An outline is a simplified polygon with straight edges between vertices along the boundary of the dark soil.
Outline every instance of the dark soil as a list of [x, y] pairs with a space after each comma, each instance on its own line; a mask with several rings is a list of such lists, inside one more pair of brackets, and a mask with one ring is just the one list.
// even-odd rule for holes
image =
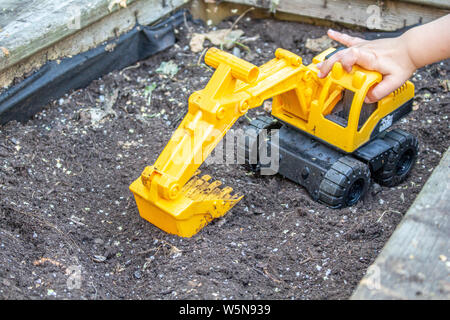
[[[416, 86], [415, 106], [419, 108], [397, 126], [418, 136], [421, 149], [416, 166], [408, 180], [394, 188], [373, 186], [364, 201], [351, 208], [333, 210], [313, 201], [303, 188], [279, 176], [255, 176], [239, 165], [202, 165], [203, 170], [244, 194], [244, 199], [222, 218], [214, 221], [192, 238], [182, 238], [163, 232], [139, 216], [129, 185], [146, 166], [154, 162], [187, 109], [187, 99], [192, 92], [203, 87], [213, 73], [197, 62], [201, 54], [193, 54], [188, 47], [190, 37], [185, 25], [177, 30], [178, 42], [170, 49], [124, 70], [111, 73], [94, 82], [87, 88], [73, 92], [52, 103], [26, 124], [12, 122], [0, 128], [0, 293], [1, 299], [124, 299], [347, 299], [391, 235], [449, 145], [448, 117], [450, 100], [444, 80], [449, 78], [449, 61], [435, 64], [418, 71], [412, 79]], [[267, 20], [256, 21], [243, 18], [238, 24], [248, 38], [259, 35], [261, 39], [246, 43], [251, 52], [241, 48], [242, 57], [258, 65], [272, 58], [276, 48], [280, 46], [298, 53], [307, 64], [315, 54], [304, 47], [307, 38], [317, 38], [327, 33], [325, 28], [302, 24]], [[173, 78], [155, 72], [162, 62], [174, 60], [180, 69]], [[148, 107], [144, 87], [157, 84]], [[204, 32], [208, 28], [188, 23], [191, 31]], [[266, 113], [262, 108], [248, 113], [250, 118]], [[99, 111], [106, 115], [100, 122], [92, 122]], [[244, 116], [234, 127], [242, 127], [248, 121]], [[228, 28], [233, 20], [222, 22], [221, 28]]]

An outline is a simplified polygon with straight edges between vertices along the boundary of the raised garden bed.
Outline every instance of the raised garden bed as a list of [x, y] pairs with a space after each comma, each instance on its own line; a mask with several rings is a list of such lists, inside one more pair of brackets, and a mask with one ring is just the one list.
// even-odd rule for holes
[[[257, 177], [238, 165], [204, 164], [201, 169], [246, 195], [224, 218], [215, 221], [189, 240], [169, 235], [140, 218], [128, 186], [141, 172], [146, 165], [153, 163], [186, 111], [188, 95], [206, 85], [212, 72], [199, 62], [200, 53], [192, 53], [189, 47], [190, 33], [205, 33], [211, 29], [187, 22], [177, 32], [177, 44], [170, 49], [128, 68], [104, 76], [84, 89], [73, 92], [50, 104], [26, 124], [12, 122], [0, 128], [0, 263], [4, 266], [0, 271], [0, 297], [4, 299], [22, 298], [155, 299], [348, 299], [369, 265], [373, 262], [448, 147], [449, 133], [448, 127], [449, 99], [447, 82], [450, 66], [448, 61], [432, 65], [418, 71], [412, 79], [416, 86], [415, 111], [397, 126], [418, 136], [421, 149], [417, 163], [409, 179], [396, 188], [373, 187], [363, 202], [352, 208], [333, 210], [313, 202], [303, 188], [279, 176]], [[260, 37], [245, 44], [250, 50], [240, 49], [241, 57], [258, 65], [272, 58], [276, 48], [281, 47], [299, 53], [308, 64], [314, 53], [303, 46], [308, 38], [319, 38], [325, 34], [326, 28], [297, 23], [243, 18], [238, 25], [247, 38]], [[155, 72], [162, 64], [171, 60], [179, 67], [174, 77]], [[222, 22], [217, 28], [229, 28], [235, 19]], [[249, 117], [265, 113], [262, 108], [249, 112]], [[244, 117], [234, 127], [242, 127], [248, 120]], [[81, 282], [73, 284], [75, 274]]]

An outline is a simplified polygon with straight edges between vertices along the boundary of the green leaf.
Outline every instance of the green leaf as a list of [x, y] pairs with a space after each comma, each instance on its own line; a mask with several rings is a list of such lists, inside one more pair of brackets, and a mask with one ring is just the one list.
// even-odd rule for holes
[[172, 60], [171, 60], [167, 62], [162, 62], [160, 66], [156, 70], [156, 72], [172, 77], [176, 75], [179, 70], [179, 69], [176, 63]]
[[150, 106], [151, 101], [152, 93], [157, 86], [157, 84], [156, 83], [152, 83], [151, 85], [145, 87], [144, 90], [144, 95], [146, 99], [147, 97], [147, 105]]

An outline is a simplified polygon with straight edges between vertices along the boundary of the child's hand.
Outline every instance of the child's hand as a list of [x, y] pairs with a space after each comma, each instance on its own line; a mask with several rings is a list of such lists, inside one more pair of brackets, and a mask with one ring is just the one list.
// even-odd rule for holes
[[329, 37], [347, 46], [348, 48], [338, 52], [325, 61], [317, 65], [319, 69], [319, 77], [323, 78], [330, 72], [335, 62], [340, 62], [346, 71], [350, 72], [355, 63], [366, 69], [380, 72], [383, 76], [383, 80], [369, 90], [365, 100], [366, 103], [372, 103], [378, 101], [392, 92], [402, 85], [405, 81], [409, 79], [417, 67], [409, 56], [407, 43], [401, 37], [395, 38], [391, 38], [368, 41], [357, 37], [353, 37], [330, 29], [328, 32]]

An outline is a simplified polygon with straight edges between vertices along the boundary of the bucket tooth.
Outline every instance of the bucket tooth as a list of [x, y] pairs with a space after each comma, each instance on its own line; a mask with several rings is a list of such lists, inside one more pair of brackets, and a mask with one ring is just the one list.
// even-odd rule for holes
[[186, 196], [189, 197], [193, 197], [198, 191], [201, 187], [203, 185], [208, 183], [206, 182], [201, 179], [197, 178], [195, 182], [186, 190]]
[[198, 193], [202, 193], [209, 188], [210, 184], [208, 181], [211, 180], [211, 176], [207, 175], [205, 175], [200, 179], [204, 182], [196, 188], [197, 192]]
[[200, 178], [196, 177], [192, 178], [184, 187], [186, 197], [195, 201], [220, 200], [224, 200], [237, 202], [242, 198], [240, 194], [230, 194], [233, 190], [232, 188], [227, 186], [221, 189], [222, 181], [217, 180], [210, 182], [212, 178], [210, 175], [205, 175]]
[[198, 177], [193, 177], [192, 179], [191, 177], [191, 181], [190, 179], [183, 188], [186, 192], [196, 184], [199, 179]]
[[194, 185], [195, 185], [200, 178], [197, 176], [199, 175], [201, 171], [199, 170], [197, 170], [191, 179], [185, 184], [183, 188], [184, 190], [188, 190]]
[[206, 191], [210, 186], [211, 184], [207, 181], [211, 180], [211, 176], [207, 175], [205, 175], [201, 177], [203, 178], [198, 179], [191, 185], [189, 187], [186, 191], [186, 196], [190, 198], [196, 199], [208, 192]]
[[237, 194], [233, 194], [230, 198], [230, 200], [240, 201], [238, 200], [242, 199], [243, 195], [239, 194], [241, 193], [235, 193]]
[[213, 182], [207, 187], [209, 188], [205, 189], [205, 193], [210, 194], [217, 188], [221, 185], [223, 184], [218, 180], [217, 180]]
[[220, 197], [223, 199], [229, 199], [229, 194], [234, 190], [230, 187], [226, 187], [224, 188], [223, 188], [220, 194]]
[[208, 198], [211, 199], [220, 199], [220, 195], [223, 189], [222, 189], [218, 187], [217, 187], [210, 192], [212, 193], [210, 193]]
[[203, 184], [201, 187], [201, 193], [200, 191], [197, 195], [196, 193], [198, 199], [201, 200], [206, 200], [213, 199], [215, 198], [211, 196], [215, 193], [215, 190], [222, 184], [220, 181], [216, 180], [217, 181], [214, 181], [205, 186]]
[[201, 179], [205, 181], [207, 181], [211, 180], [212, 177], [209, 175], [203, 175]]

